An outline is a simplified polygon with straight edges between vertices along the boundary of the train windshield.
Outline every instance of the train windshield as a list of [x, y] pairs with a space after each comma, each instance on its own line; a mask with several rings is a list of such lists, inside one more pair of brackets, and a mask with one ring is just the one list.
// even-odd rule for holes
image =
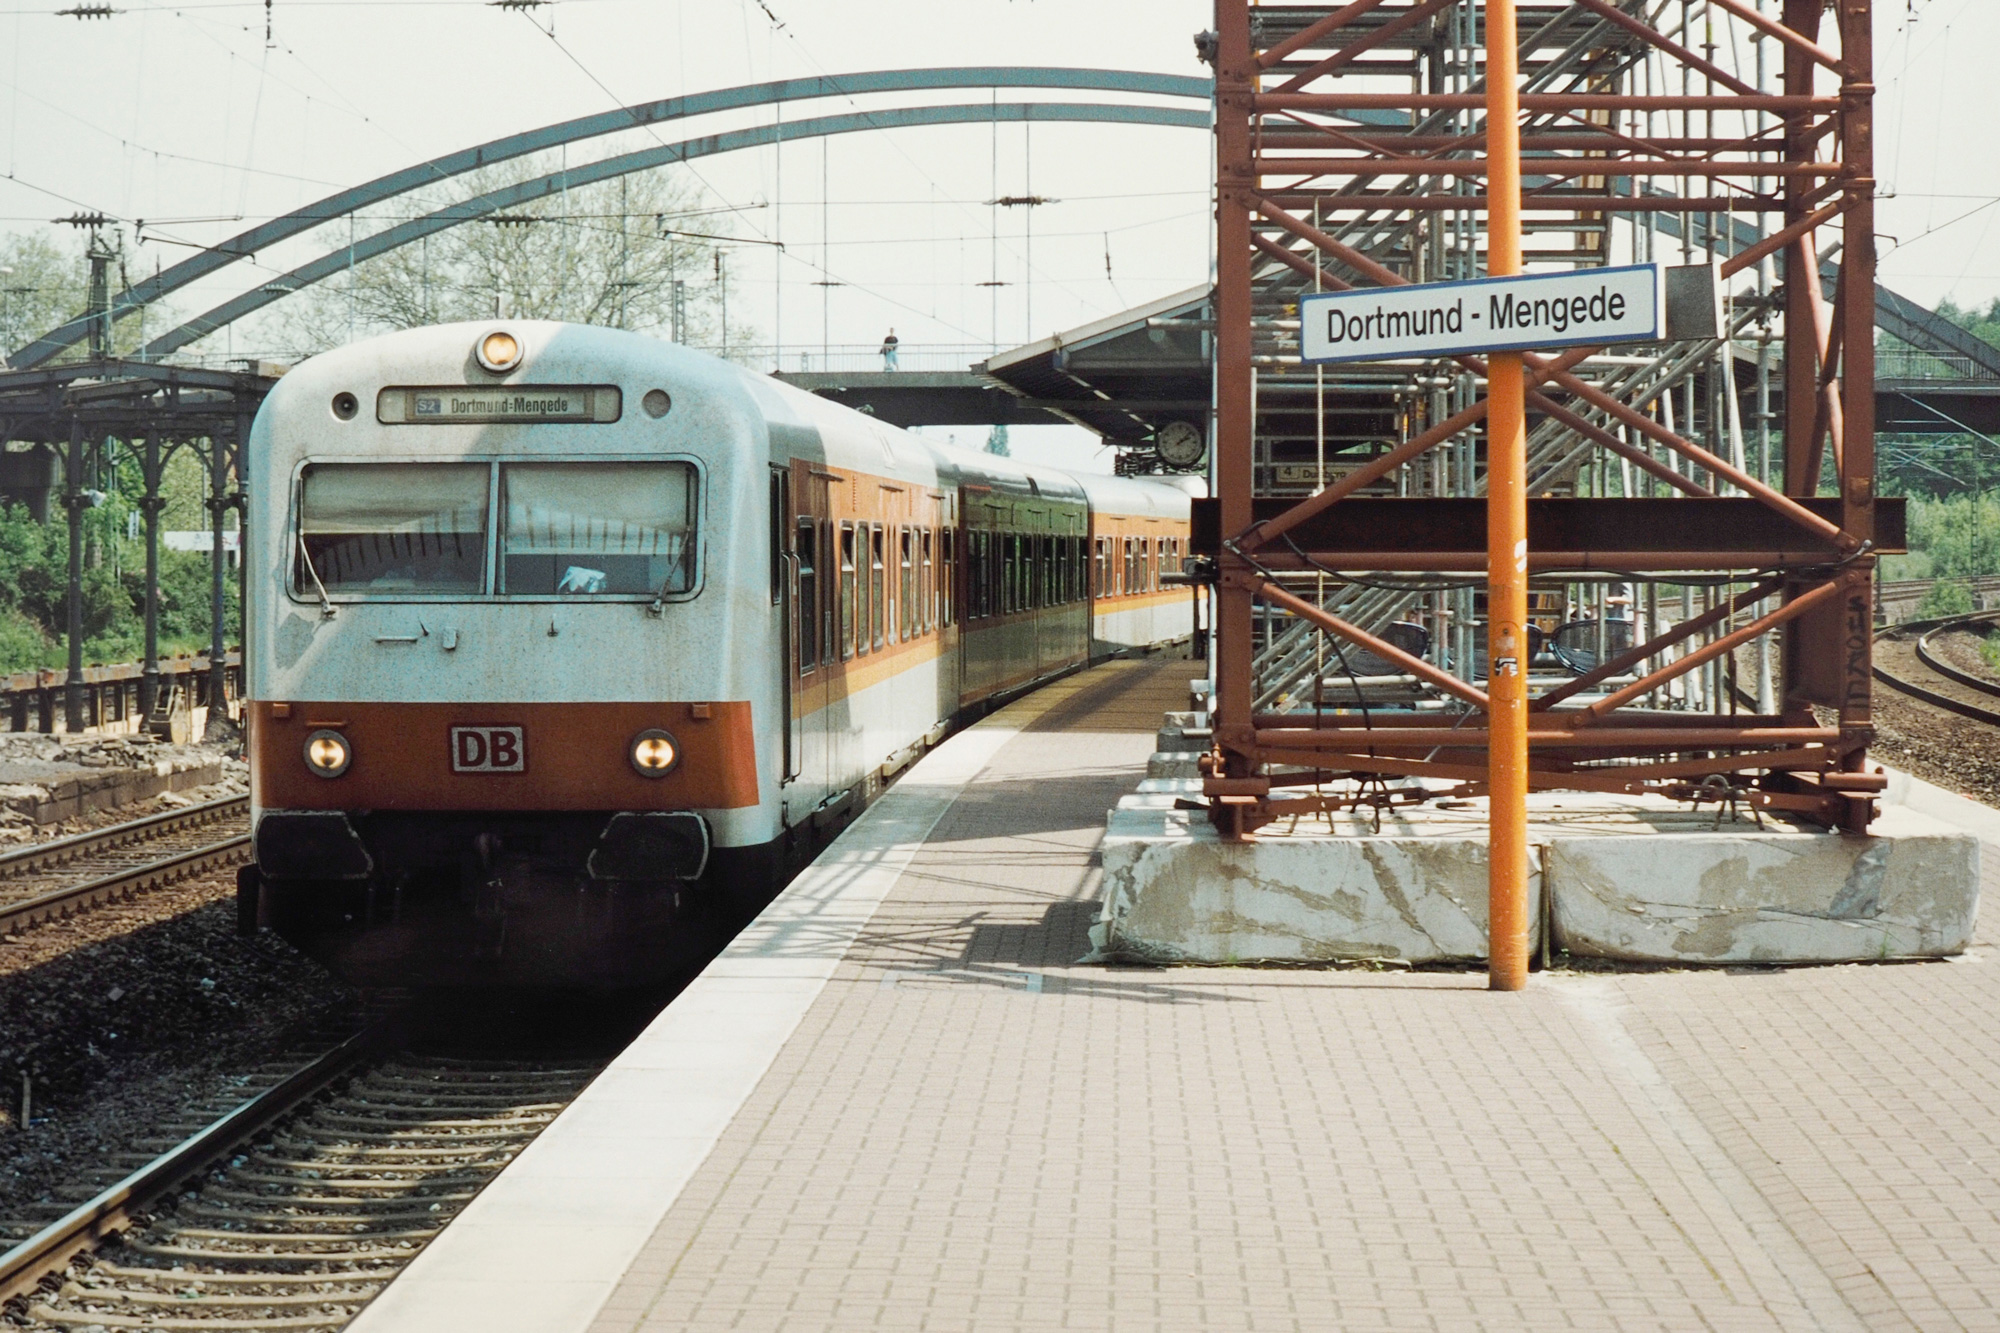
[[692, 590], [695, 543], [695, 486], [692, 466], [679, 463], [566, 464], [502, 464], [501, 594], [514, 596], [673, 595]]
[[490, 468], [484, 464], [318, 464], [307, 467], [302, 478], [300, 539], [295, 584], [300, 594], [399, 595], [483, 593]]

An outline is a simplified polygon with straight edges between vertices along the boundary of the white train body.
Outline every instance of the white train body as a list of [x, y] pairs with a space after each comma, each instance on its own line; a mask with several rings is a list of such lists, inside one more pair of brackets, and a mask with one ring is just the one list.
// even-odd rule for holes
[[626, 332], [552, 323], [506, 321], [427, 328], [380, 337], [309, 360], [279, 381], [259, 414], [249, 447], [246, 635], [257, 866], [245, 883], [265, 919], [363, 981], [607, 983], [655, 976], [695, 934], [759, 904], [898, 769], [969, 711], [1094, 658], [1188, 638], [1191, 594], [1159, 583], [1186, 552], [1188, 497], [1168, 485], [1088, 477], [944, 447], [699, 353]]

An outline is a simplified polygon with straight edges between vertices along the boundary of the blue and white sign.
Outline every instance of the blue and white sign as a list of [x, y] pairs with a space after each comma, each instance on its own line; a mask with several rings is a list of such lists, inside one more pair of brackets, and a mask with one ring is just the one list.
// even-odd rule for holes
[[1300, 299], [1302, 361], [1309, 363], [1333, 363], [1661, 340], [1664, 334], [1663, 266], [1643, 265], [1315, 294]]

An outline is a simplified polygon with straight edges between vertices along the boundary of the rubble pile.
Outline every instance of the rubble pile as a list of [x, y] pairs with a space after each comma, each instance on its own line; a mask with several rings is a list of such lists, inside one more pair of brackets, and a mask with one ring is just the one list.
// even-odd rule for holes
[[171, 743], [142, 735], [93, 735], [71, 736], [0, 732], [0, 844], [17, 843], [94, 828], [170, 808], [247, 792], [248, 770], [243, 758], [216, 746]]

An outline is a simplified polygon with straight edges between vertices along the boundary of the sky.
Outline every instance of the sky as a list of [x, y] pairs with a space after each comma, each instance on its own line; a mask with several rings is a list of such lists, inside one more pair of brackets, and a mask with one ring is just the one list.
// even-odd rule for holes
[[[1190, 35], [1211, 23], [1208, 0], [567, 0], [523, 10], [475, 0], [114, 0], [108, 17], [61, 17], [75, 0], [0, 1], [0, 230], [34, 230], [82, 208], [146, 224], [127, 261], [134, 276], [337, 189], [462, 146], [626, 103], [786, 76], [985, 63], [1109, 67], [1201, 76]], [[692, 170], [743, 243], [729, 253], [731, 322], [783, 350], [785, 366], [858, 364], [892, 327], [909, 366], [960, 363], [1205, 282], [1209, 268], [1208, 136], [1192, 129], [1088, 125], [936, 127], [859, 135], [703, 159]], [[1987, 0], [1876, 0], [1883, 281], [1919, 302], [2000, 300], [2000, 154], [1990, 148], [2000, 97], [1985, 56], [2000, 48], [2000, 5]], [[178, 301], [187, 315], [320, 252], [326, 239], [270, 253]], [[919, 101], [980, 101], [964, 93], [817, 105], [795, 116]], [[647, 130], [571, 149], [579, 160], [656, 143]], [[1030, 209], [988, 206], [997, 195], [1036, 195], [1053, 201]], [[766, 122], [763, 111], [703, 122], [703, 131]], [[1100, 100], [1086, 95], [1019, 92], [1005, 96]], [[226, 337], [214, 353], [244, 352]]]

